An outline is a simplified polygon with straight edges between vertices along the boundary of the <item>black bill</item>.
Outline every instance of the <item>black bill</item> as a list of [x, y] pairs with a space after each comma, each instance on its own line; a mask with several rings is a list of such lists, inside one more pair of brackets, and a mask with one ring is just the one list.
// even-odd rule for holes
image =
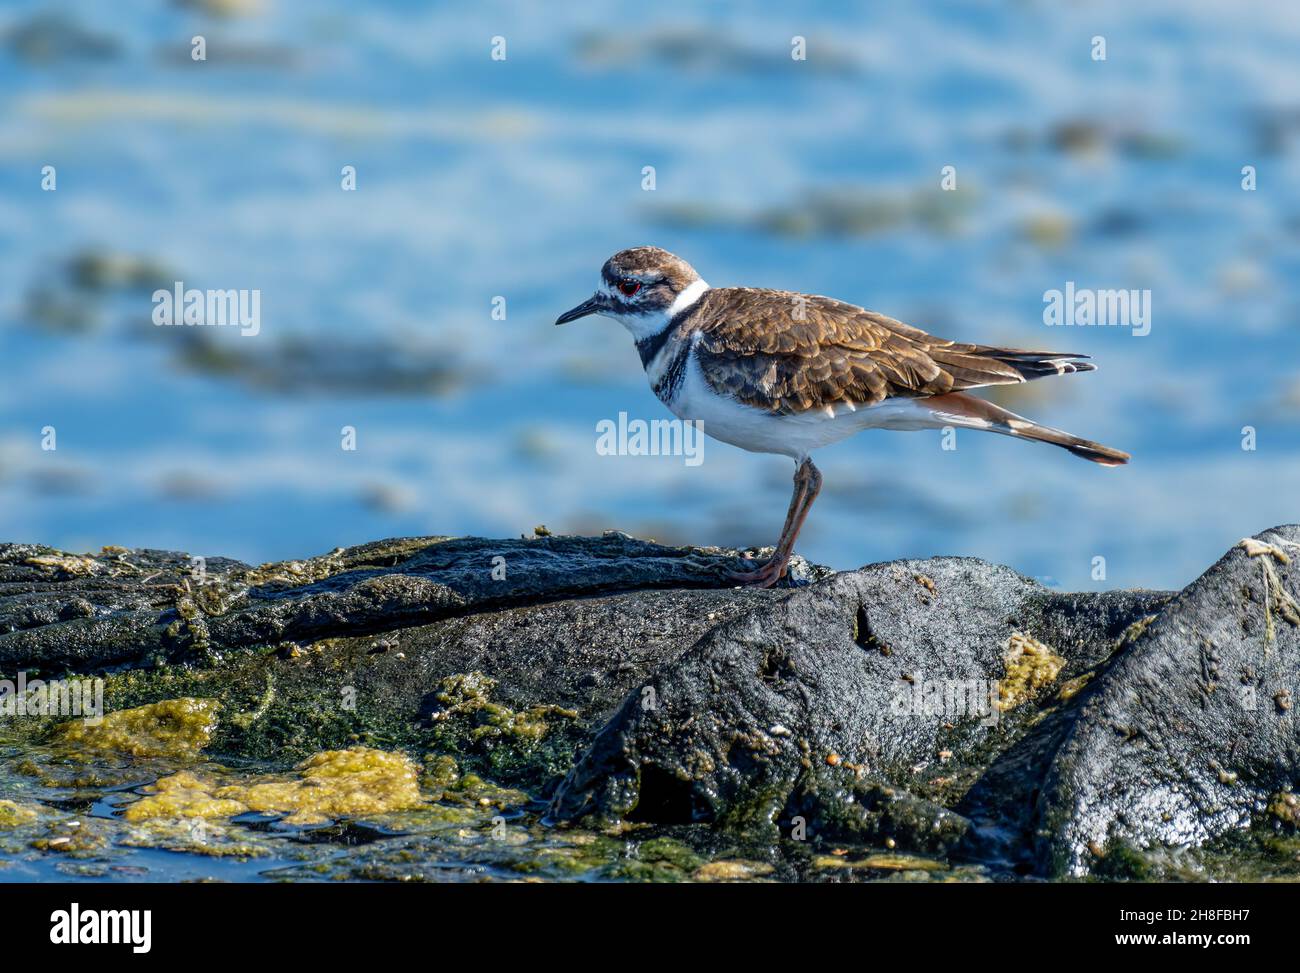
[[598, 293], [591, 298], [557, 317], [555, 324], [560, 325], [587, 316], [601, 312], [607, 308], [604, 296]]

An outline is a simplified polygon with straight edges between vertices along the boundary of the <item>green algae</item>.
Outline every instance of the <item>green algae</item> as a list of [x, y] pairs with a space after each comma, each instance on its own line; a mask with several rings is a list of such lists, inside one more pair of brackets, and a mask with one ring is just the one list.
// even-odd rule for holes
[[493, 807], [502, 808], [524, 804], [530, 799], [525, 792], [515, 789], [503, 787], [485, 780], [477, 774], [469, 773], [460, 777], [453, 786], [444, 792], [444, 800], [462, 804], [474, 804], [481, 807]]
[[39, 816], [38, 808], [11, 800], [0, 800], [0, 829], [11, 829], [34, 822]]
[[1290, 833], [1267, 816], [1253, 827], [1232, 832], [1198, 847], [1194, 846], [1140, 848], [1129, 842], [1113, 839], [1104, 846], [1094, 847], [1091, 881], [1168, 882], [1300, 882], [1300, 835]]
[[445, 754], [430, 754], [425, 757], [421, 786], [428, 792], [439, 796], [455, 786], [460, 779], [460, 771], [455, 759]]
[[[32, 745], [0, 762], [0, 823], [0, 866], [4, 869], [49, 857], [61, 873], [109, 877], [139, 855], [161, 850], [190, 859], [235, 863], [266, 879], [422, 881], [469, 880], [689, 882], [987, 880], [987, 870], [952, 866], [945, 858], [907, 855], [888, 867], [892, 851], [867, 844], [845, 844], [832, 856], [822, 843], [778, 841], [763, 851], [716, 844], [720, 832], [708, 826], [682, 826], [669, 835], [634, 827], [613, 835], [543, 827], [529, 792], [499, 785], [449, 753], [418, 749], [416, 758], [402, 756], [400, 776], [414, 783], [417, 802], [399, 809], [345, 804], [350, 784], [324, 800], [302, 801], [312, 758], [319, 755], [317, 767], [334, 763], [327, 751], [283, 771], [223, 766], [206, 761], [190, 746], [138, 746], [137, 731], [168, 723], [136, 713], [120, 725], [101, 747], [86, 747], [60, 733], [47, 734], [48, 746]], [[1237, 843], [1185, 854], [1114, 847], [1098, 865], [1098, 875], [1115, 880], [1268, 880], [1300, 877], [1300, 842], [1272, 823]], [[291, 826], [319, 826], [339, 815], [364, 819], [377, 828], [378, 839], [353, 849], [326, 836], [309, 845], [251, 828], [232, 818], [259, 807]], [[41, 804], [41, 800], [95, 800], [147, 776], [155, 782], [137, 790], [141, 798], [107, 819], [61, 814]], [[170, 816], [129, 813], [153, 798], [177, 800], [181, 781], [188, 784], [193, 805]], [[257, 708], [252, 681], [225, 704], [249, 713]], [[181, 673], [150, 686], [179, 685], [191, 676]], [[469, 707], [456, 718], [478, 721], [481, 708]], [[1270, 803], [1289, 810], [1284, 792]], [[145, 707], [156, 718], [171, 707]], [[221, 721], [213, 737], [219, 737], [230, 721]], [[849, 774], [839, 767], [826, 770], [832, 775]]]
[[86, 857], [97, 856], [109, 847], [111, 839], [111, 828], [106, 822], [87, 817], [76, 816], [59, 818], [48, 823], [43, 834], [32, 839], [30, 843], [33, 849], [75, 857]]
[[363, 746], [449, 754], [495, 776], [520, 779], [532, 786], [566, 770], [580, 729], [575, 711], [542, 704], [513, 708], [491, 698], [497, 682], [479, 673], [468, 673], [441, 681], [433, 697], [439, 708], [427, 722], [412, 721], [408, 702], [393, 699], [386, 686], [373, 683], [382, 667], [400, 665], [380, 638], [328, 638], [313, 643], [272, 645], [220, 660], [216, 667], [163, 666], [112, 674], [105, 678], [105, 708], [111, 713], [181, 696], [214, 699], [229, 716], [214, 728], [208, 750], [264, 760], [305, 759], [318, 751]]
[[687, 845], [679, 840], [669, 837], [658, 837], [641, 842], [637, 847], [637, 857], [643, 862], [652, 863], [661, 862], [685, 871], [694, 871], [705, 864], [705, 859], [696, 853]]
[[1004, 712], [1014, 709], [1036, 696], [1038, 692], [1055, 681], [1066, 663], [1065, 659], [1031, 636], [1018, 632], [1012, 634], [1007, 643], [1004, 656], [1005, 674], [998, 686], [998, 698], [994, 704], [999, 711]]
[[[16, 782], [35, 787], [37, 778], [15, 772], [15, 764], [55, 766], [69, 754], [61, 747], [31, 749], [20, 758], [0, 759], [0, 817], [7, 813], [14, 827], [0, 830], [0, 869], [49, 858], [61, 874], [107, 878], [131, 868], [136, 856], [164, 852], [185, 861], [248, 869], [248, 874], [270, 880], [395, 881], [531, 881], [734, 882], [795, 881], [982, 881], [991, 877], [985, 868], [953, 865], [943, 857], [907, 854], [866, 844], [827, 845], [816, 840], [742, 844], [707, 825], [685, 825], [666, 830], [641, 826], [615, 834], [543, 826], [528, 794], [465, 770], [449, 754], [427, 753], [420, 759], [367, 755], [355, 762], [325, 753], [313, 764], [283, 771], [233, 768], [186, 759], [133, 757], [113, 750], [81, 756], [122, 764], [126, 776], [155, 773], [157, 782], [137, 789], [141, 798], [105, 818], [59, 813], [39, 803], [70, 793], [58, 783], [20, 798], [11, 790]], [[1300, 839], [1263, 828], [1232, 845], [1181, 855], [1115, 847], [1098, 869], [1113, 879], [1199, 880], [1226, 874], [1235, 879], [1300, 877]], [[276, 832], [226, 816], [207, 817], [193, 813], [199, 808], [227, 813], [258, 804], [288, 825], [321, 821], [311, 812], [291, 823], [292, 807], [331, 815], [351, 811], [375, 828], [369, 840], [353, 846], [346, 830], [323, 829], [310, 843], [299, 840], [297, 828]], [[386, 771], [415, 784], [418, 803], [398, 810], [378, 811], [337, 803], [338, 795], [352, 793], [365, 769]], [[198, 805], [171, 816], [130, 814], [151, 798], [174, 797], [186, 774]], [[351, 781], [329, 799], [300, 803], [308, 776], [324, 769], [323, 776]], [[119, 780], [111, 767], [91, 767], [106, 782]], [[127, 797], [118, 784], [100, 794]]]
[[443, 678], [432, 695], [437, 708], [430, 714], [428, 746], [442, 752], [448, 752], [494, 776], [518, 781], [525, 786], [538, 787], [565, 774], [571, 764], [574, 749], [585, 737], [577, 711], [546, 703], [514, 707], [492, 700], [498, 681], [480, 672], [466, 672]]
[[274, 702], [276, 697], [275, 684], [272, 674], [268, 671], [266, 675], [266, 691], [253, 710], [236, 714], [230, 718], [234, 724], [246, 730], [263, 717]]
[[832, 855], [820, 856], [814, 860], [814, 867], [821, 869], [869, 869], [891, 871], [922, 871], [927, 872], [947, 870], [950, 866], [944, 862], [934, 859], [918, 856], [889, 853], [869, 855], [865, 858], [857, 859]]
[[106, 714], [100, 721], [76, 720], [57, 725], [52, 736], [56, 742], [83, 752], [111, 751], [138, 756], [183, 756], [195, 754], [208, 745], [216, 728], [219, 703], [213, 699], [177, 698]]
[[442, 722], [457, 717], [473, 717], [476, 724], [469, 732], [470, 739], [475, 741], [503, 738], [511, 740], [528, 747], [540, 742], [550, 730], [547, 718], [577, 719], [576, 711], [549, 704], [537, 704], [518, 711], [491, 701], [490, 697], [497, 686], [497, 681], [479, 671], [449, 676], [442, 680], [433, 697], [443, 707], [432, 715], [432, 722]]
[[[304, 759], [321, 750], [345, 749], [351, 746], [418, 747], [427, 734], [411, 723], [410, 718], [377, 694], [362, 695], [357, 686], [364, 684], [372, 639], [338, 639], [312, 643], [292, 656], [287, 647], [271, 646], [222, 659], [218, 667], [193, 668], [167, 665], [112, 674], [105, 678], [105, 708], [111, 712], [178, 696], [210, 697], [221, 703], [223, 712], [237, 715], [221, 721], [214, 731], [209, 749], [215, 752], [236, 753], [247, 759], [278, 761]], [[337, 687], [353, 687], [353, 693], [344, 693]]]
[[127, 807], [122, 815], [130, 822], [157, 818], [227, 818], [250, 812], [284, 814], [287, 824], [317, 824], [345, 817], [354, 817], [406, 809], [424, 803], [419, 790], [417, 766], [406, 755], [358, 747], [347, 750], [322, 752], [299, 764], [291, 775], [271, 775], [248, 782], [223, 784], [184, 771], [161, 779], [146, 789], [147, 796]]

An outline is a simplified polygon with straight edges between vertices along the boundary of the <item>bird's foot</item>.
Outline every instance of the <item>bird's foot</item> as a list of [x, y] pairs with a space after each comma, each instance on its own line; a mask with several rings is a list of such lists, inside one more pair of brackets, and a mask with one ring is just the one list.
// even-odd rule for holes
[[745, 572], [728, 572], [727, 579], [739, 585], [763, 588], [770, 587], [785, 575], [789, 557], [779, 558], [774, 555], [761, 564], [756, 570]]

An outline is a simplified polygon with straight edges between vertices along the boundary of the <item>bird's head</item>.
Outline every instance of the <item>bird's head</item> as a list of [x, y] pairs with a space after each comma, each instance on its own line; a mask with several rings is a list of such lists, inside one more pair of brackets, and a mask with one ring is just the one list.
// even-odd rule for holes
[[708, 286], [685, 260], [657, 247], [638, 247], [620, 251], [606, 261], [601, 270], [601, 284], [590, 299], [559, 316], [557, 326], [589, 315], [599, 315], [619, 321], [637, 338], [659, 331], [676, 313], [690, 306]]

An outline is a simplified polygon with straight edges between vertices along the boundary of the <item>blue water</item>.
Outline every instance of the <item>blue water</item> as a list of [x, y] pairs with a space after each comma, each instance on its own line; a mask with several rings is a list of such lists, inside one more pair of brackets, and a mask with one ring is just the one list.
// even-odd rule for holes
[[[652, 242], [685, 256], [713, 285], [739, 283], [833, 294], [956, 339], [1090, 353], [1101, 370], [1029, 386], [999, 400], [1039, 420], [1132, 452], [1132, 466], [1106, 471], [1049, 448], [965, 432], [947, 452], [938, 433], [867, 433], [818, 455], [828, 485], [799, 544], [804, 555], [841, 568], [901, 556], [977, 554], [1063, 587], [1182, 586], [1241, 536], [1300, 517], [1299, 344], [1300, 20], [1288, 4], [1104, 3], [1066, 11], [1053, 4], [618, 4], [242, 3], [252, 11], [228, 18], [170, 3], [7, 2], [0, 9], [0, 32], [30, 26], [55, 8], [63, 51], [0, 42], [0, 537], [81, 550], [108, 544], [172, 548], [257, 561], [306, 555], [391, 534], [625, 530], [667, 541], [772, 543], [788, 499], [790, 463], [709, 441], [699, 467], [675, 457], [597, 456], [596, 423], [607, 418], [664, 416], [622, 328], [597, 318], [554, 329], [554, 316], [591, 294], [601, 262], [618, 248]], [[84, 252], [133, 258], [193, 287], [261, 289], [261, 334], [205, 328], [215, 345], [251, 365], [222, 372], [185, 365], [186, 329], [154, 328], [148, 285], [71, 288], [66, 262]], [[1042, 293], [1065, 286], [1151, 289], [1152, 329], [1045, 327]], [[288, 379], [305, 348], [345, 377], [373, 354], [451, 377], [431, 393], [414, 393], [384, 369], [339, 384]], [[827, 192], [885, 205], [890, 217], [842, 229], [805, 201]], [[52, 327], [33, 302], [42, 288], [72, 302], [76, 327]], [[209, 61], [188, 59], [193, 34], [207, 37]], [[957, 192], [940, 194], [941, 169], [956, 166]], [[789, 59], [792, 36], [807, 37], [808, 60]], [[342, 166], [356, 166], [357, 191], [340, 190]], [[1258, 189], [1241, 189], [1242, 166], [1257, 166]], [[40, 189], [44, 165], [57, 167], [57, 191]], [[775, 229], [773, 215], [804, 222], [800, 233]], [[1107, 60], [1090, 59], [1095, 34], [1107, 37]], [[342, 427], [356, 428], [357, 450], [340, 449]], [[506, 38], [506, 61], [489, 57], [496, 35]], [[45, 426], [57, 430], [57, 450], [40, 448]], [[655, 166], [656, 189], [642, 190], [642, 167]], [[493, 297], [506, 297], [506, 320], [491, 317]], [[1242, 449], [1244, 426], [1254, 427], [1257, 449]]]

